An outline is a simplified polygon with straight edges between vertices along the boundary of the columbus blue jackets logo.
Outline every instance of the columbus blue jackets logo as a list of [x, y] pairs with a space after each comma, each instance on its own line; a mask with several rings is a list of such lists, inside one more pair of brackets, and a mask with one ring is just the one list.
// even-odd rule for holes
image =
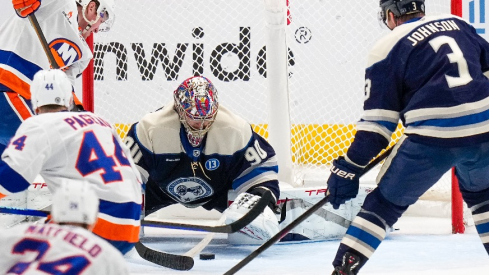
[[67, 39], [63, 38], [59, 38], [53, 40], [49, 45], [50, 48], [55, 51], [53, 54], [56, 60], [56, 63], [61, 67], [69, 66], [82, 58], [82, 52], [79, 46], [75, 43]]
[[168, 184], [166, 188], [168, 193], [178, 201], [184, 204], [192, 204], [193, 201], [199, 200], [214, 195], [214, 190], [205, 181], [200, 178], [196, 177], [190, 177], [186, 178], [179, 178], [175, 180]]

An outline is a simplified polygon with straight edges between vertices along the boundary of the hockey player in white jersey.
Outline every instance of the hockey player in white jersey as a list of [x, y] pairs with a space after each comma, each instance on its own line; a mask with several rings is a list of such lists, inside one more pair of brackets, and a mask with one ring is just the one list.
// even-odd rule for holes
[[43, 70], [36, 74], [31, 87], [33, 109], [39, 114], [24, 121], [4, 152], [0, 164], [0, 197], [26, 190], [38, 174], [42, 176], [51, 192], [55, 191], [65, 178], [85, 180], [90, 183], [100, 199], [100, 214], [93, 232], [109, 241], [123, 253], [131, 249], [139, 239], [140, 218], [142, 197], [140, 176], [126, 147], [121, 142], [114, 128], [104, 119], [90, 112], [67, 112], [73, 102], [70, 82], [65, 74], [60, 70]]
[[129, 274], [126, 262], [121, 253], [106, 241], [90, 232], [97, 219], [99, 200], [89, 183], [83, 181], [64, 179], [54, 194], [51, 215], [53, 223], [47, 224], [38, 224], [26, 223], [18, 225], [0, 232], [0, 274], [93, 274], [116, 275]]
[[[91, 33], [109, 29], [115, 17], [113, 0], [12, 0], [13, 7], [19, 16], [13, 15], [0, 26], [0, 116], [2, 120], [0, 127], [0, 155], [19, 126], [24, 120], [33, 115], [34, 110], [30, 109], [30, 85], [35, 74], [40, 70], [55, 67], [50, 64], [37, 35], [27, 17], [31, 14], [35, 15], [58, 66], [66, 72], [73, 84], [76, 77], [82, 74], [92, 57], [92, 53], [84, 39]], [[75, 97], [76, 108], [83, 109], [81, 102]], [[6, 0], [1, 8], [9, 8]]]

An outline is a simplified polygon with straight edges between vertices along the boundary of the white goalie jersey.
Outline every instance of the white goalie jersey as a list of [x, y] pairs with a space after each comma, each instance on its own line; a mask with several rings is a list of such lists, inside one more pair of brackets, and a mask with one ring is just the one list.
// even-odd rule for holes
[[65, 225], [49, 224], [38, 225], [32, 224], [22, 224], [0, 232], [0, 242], [3, 246], [0, 250], [0, 274], [61, 274], [91, 274], [120, 275], [129, 274], [127, 265], [121, 253], [104, 240], [83, 228]]

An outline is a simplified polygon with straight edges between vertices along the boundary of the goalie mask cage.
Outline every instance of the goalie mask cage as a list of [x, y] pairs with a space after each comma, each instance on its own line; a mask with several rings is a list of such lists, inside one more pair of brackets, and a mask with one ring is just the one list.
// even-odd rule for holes
[[[83, 100], [86, 108], [100, 114], [114, 123], [122, 138], [131, 124], [141, 119], [144, 115], [172, 102], [172, 91], [185, 79], [194, 75], [204, 75], [214, 83], [219, 93], [220, 102], [249, 121], [257, 132], [269, 140], [276, 150], [280, 167], [280, 179], [297, 186], [313, 183], [325, 183], [332, 160], [343, 154], [350, 144], [355, 132], [355, 124], [362, 114], [365, 64], [367, 55], [374, 42], [388, 31], [377, 18], [379, 1], [309, 0], [157, 0], [118, 0], [117, 5], [117, 21], [110, 32], [94, 34], [93, 41], [94, 58], [91, 66], [83, 75]], [[426, 14], [453, 13], [461, 16], [461, 0], [426, 0]], [[428, 200], [451, 201], [452, 174], [448, 172], [429, 192]], [[453, 222], [453, 233], [463, 232], [462, 200], [457, 185], [454, 185]], [[392, 135], [396, 141], [401, 136], [402, 128]]]

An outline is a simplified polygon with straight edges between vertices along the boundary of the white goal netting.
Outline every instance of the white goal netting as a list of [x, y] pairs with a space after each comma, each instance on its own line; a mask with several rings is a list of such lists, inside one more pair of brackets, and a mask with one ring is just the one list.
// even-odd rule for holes
[[[266, 18], [265, 0], [117, 0], [116, 5], [116, 20], [111, 32], [94, 34], [94, 111], [115, 124], [121, 136], [125, 136], [131, 124], [136, 122], [145, 115], [171, 102], [173, 90], [185, 79], [194, 75], [204, 75], [214, 83], [219, 92], [220, 102], [249, 121], [262, 136], [269, 139], [270, 117], [277, 113], [275, 103], [281, 100], [269, 96], [269, 90], [276, 84], [267, 82], [267, 71], [275, 68], [267, 68], [266, 49], [268, 24]], [[284, 135], [282, 141], [288, 144], [286, 151], [279, 154], [290, 157], [291, 166], [290, 183], [296, 186], [318, 182], [324, 184], [328, 174], [328, 165], [349, 147], [355, 132], [355, 124], [362, 114], [364, 87], [364, 68], [368, 51], [375, 41], [388, 31], [377, 19], [378, 1], [325, 0], [283, 0], [288, 7], [288, 24], [284, 27], [285, 31], [288, 54], [282, 63], [287, 65], [288, 75], [285, 80], [288, 93], [284, 94], [288, 103], [289, 112], [283, 117], [290, 136]], [[450, 13], [450, 0], [427, 0], [426, 5], [427, 14]], [[450, 196], [450, 176], [446, 175], [433, 189], [435, 194], [440, 195], [447, 201]], [[402, 135], [399, 131], [394, 134], [395, 139]]]
[[[113, 28], [109, 33], [100, 33], [94, 36], [95, 62], [95, 74], [94, 110], [116, 124], [123, 137], [129, 125], [139, 120], [143, 115], [171, 102], [173, 90], [185, 79], [193, 75], [204, 75], [213, 81], [219, 92], [220, 102], [239, 114], [253, 124], [258, 133], [268, 138], [269, 119], [274, 110], [274, 98], [269, 98], [267, 78], [266, 50], [267, 28], [265, 1], [219, 0], [141, 0], [137, 2], [126, 0], [118, 0], [117, 5], [117, 18]], [[375, 41], [388, 31], [377, 19], [378, 1], [310, 0], [291, 0], [286, 2], [289, 9], [288, 24], [285, 28], [288, 51], [288, 59], [282, 61], [288, 65], [288, 104], [290, 112], [284, 121], [289, 120], [290, 144], [286, 153], [291, 159], [293, 166], [292, 184], [303, 185], [306, 180], [326, 179], [327, 165], [345, 151], [355, 134], [355, 124], [362, 114], [365, 63], [368, 51]], [[427, 14], [450, 13], [450, 0], [426, 1]], [[394, 136], [401, 136], [398, 131]]]

